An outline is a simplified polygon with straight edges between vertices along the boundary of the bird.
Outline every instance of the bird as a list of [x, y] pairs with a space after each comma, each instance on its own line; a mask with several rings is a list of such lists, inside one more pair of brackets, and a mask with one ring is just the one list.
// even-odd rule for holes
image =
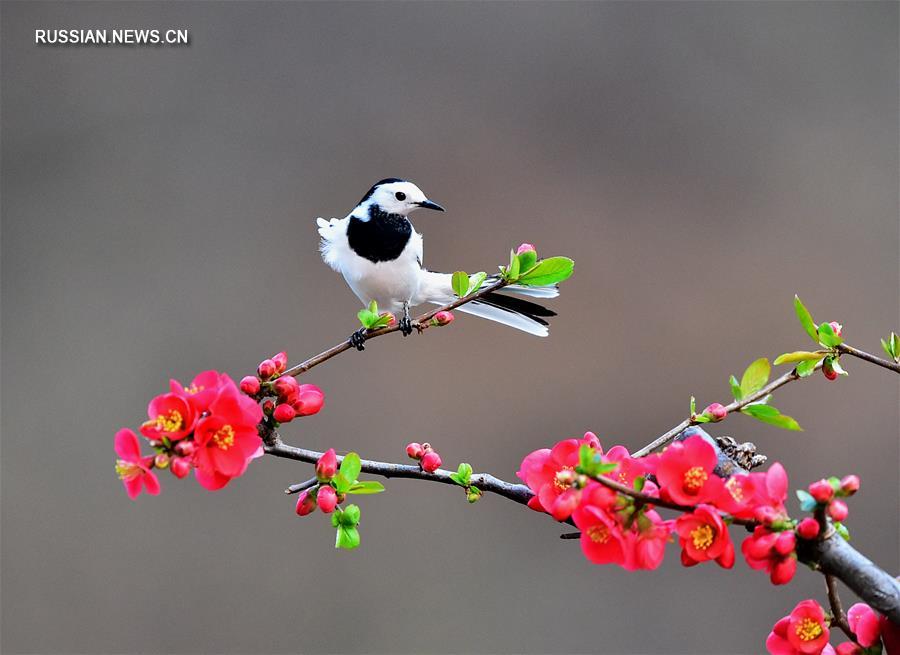
[[[402, 315], [398, 326], [405, 337], [414, 330], [409, 311], [411, 307], [426, 303], [442, 305], [455, 300], [450, 274], [428, 271], [423, 265], [423, 237], [414, 228], [408, 217], [414, 210], [423, 209], [444, 212], [444, 208], [431, 200], [412, 182], [399, 178], [386, 178], [375, 183], [345, 218], [317, 219], [321, 255], [325, 263], [342, 275], [353, 292], [366, 307], [374, 300], [380, 310]], [[537, 303], [497, 292], [491, 292], [457, 308], [463, 312], [484, 318], [543, 338], [549, 335], [549, 318], [557, 314]], [[504, 292], [544, 299], [559, 296], [557, 285], [532, 287], [512, 284], [502, 288]], [[364, 350], [366, 327], [350, 335], [349, 342], [359, 350]], [[489, 285], [498, 281], [497, 275], [487, 277], [484, 284]]]

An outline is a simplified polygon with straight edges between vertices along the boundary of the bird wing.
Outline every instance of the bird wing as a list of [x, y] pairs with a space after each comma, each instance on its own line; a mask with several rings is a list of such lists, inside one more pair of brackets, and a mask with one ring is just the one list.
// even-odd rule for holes
[[349, 218], [340, 219], [334, 218], [327, 220], [320, 217], [316, 219], [320, 238], [320, 250], [323, 260], [336, 272], [345, 273], [341, 265], [348, 261], [354, 254], [350, 248], [347, 233]]

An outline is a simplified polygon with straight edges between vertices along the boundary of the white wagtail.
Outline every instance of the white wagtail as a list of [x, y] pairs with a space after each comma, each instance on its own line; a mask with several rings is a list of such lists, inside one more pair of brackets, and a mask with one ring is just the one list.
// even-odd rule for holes
[[[352, 290], [365, 306], [376, 300], [379, 310], [403, 314], [398, 326], [405, 336], [413, 330], [408, 308], [424, 303], [443, 305], [455, 299], [451, 283], [451, 274], [431, 272], [423, 268], [423, 238], [414, 229], [408, 218], [409, 213], [421, 207], [443, 212], [441, 206], [429, 200], [415, 184], [398, 178], [388, 178], [375, 183], [345, 219], [317, 219], [323, 260], [333, 269], [341, 273]], [[463, 312], [482, 317], [539, 336], [548, 336], [547, 317], [556, 316], [554, 312], [536, 303], [493, 292], [458, 308]], [[538, 298], [552, 298], [558, 295], [557, 286], [533, 287], [510, 285], [502, 290]], [[350, 343], [359, 350], [363, 349], [365, 327], [350, 336]], [[496, 276], [489, 276], [484, 285], [498, 281]]]

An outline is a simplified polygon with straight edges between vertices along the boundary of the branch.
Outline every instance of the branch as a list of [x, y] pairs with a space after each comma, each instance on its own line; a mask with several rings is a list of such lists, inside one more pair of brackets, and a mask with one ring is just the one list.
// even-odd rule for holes
[[858, 358], [864, 360], [900, 374], [900, 363], [892, 362], [853, 347], [845, 343], [837, 345], [836, 349], [841, 352]]
[[831, 574], [826, 573], [824, 576], [830, 605], [833, 617], [832, 624], [840, 628], [849, 638], [855, 642], [856, 638], [848, 623], [846, 614], [845, 614], [839, 597], [836, 578]]
[[[442, 311], [449, 311], [463, 305], [476, 300], [490, 293], [498, 290], [510, 284], [501, 278], [496, 282], [483, 288], [476, 292], [453, 301], [417, 316], [413, 321], [413, 325], [419, 333], [431, 326], [429, 321], [438, 313]], [[298, 377], [314, 367], [353, 347], [348, 341], [344, 341], [286, 370], [282, 375]], [[365, 342], [377, 337], [396, 332], [400, 330], [399, 322], [393, 325], [365, 332]]]

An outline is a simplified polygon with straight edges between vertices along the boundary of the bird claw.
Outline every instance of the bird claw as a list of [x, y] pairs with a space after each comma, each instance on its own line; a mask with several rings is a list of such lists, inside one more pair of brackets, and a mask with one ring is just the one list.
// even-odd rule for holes
[[408, 336], [412, 333], [413, 329], [413, 324], [411, 319], [409, 316], [405, 316], [399, 320], [399, 329], [404, 336]]
[[356, 348], [359, 351], [363, 351], [365, 348], [364, 344], [366, 340], [366, 335], [367, 329], [363, 327], [351, 334], [348, 340], [351, 346]]

